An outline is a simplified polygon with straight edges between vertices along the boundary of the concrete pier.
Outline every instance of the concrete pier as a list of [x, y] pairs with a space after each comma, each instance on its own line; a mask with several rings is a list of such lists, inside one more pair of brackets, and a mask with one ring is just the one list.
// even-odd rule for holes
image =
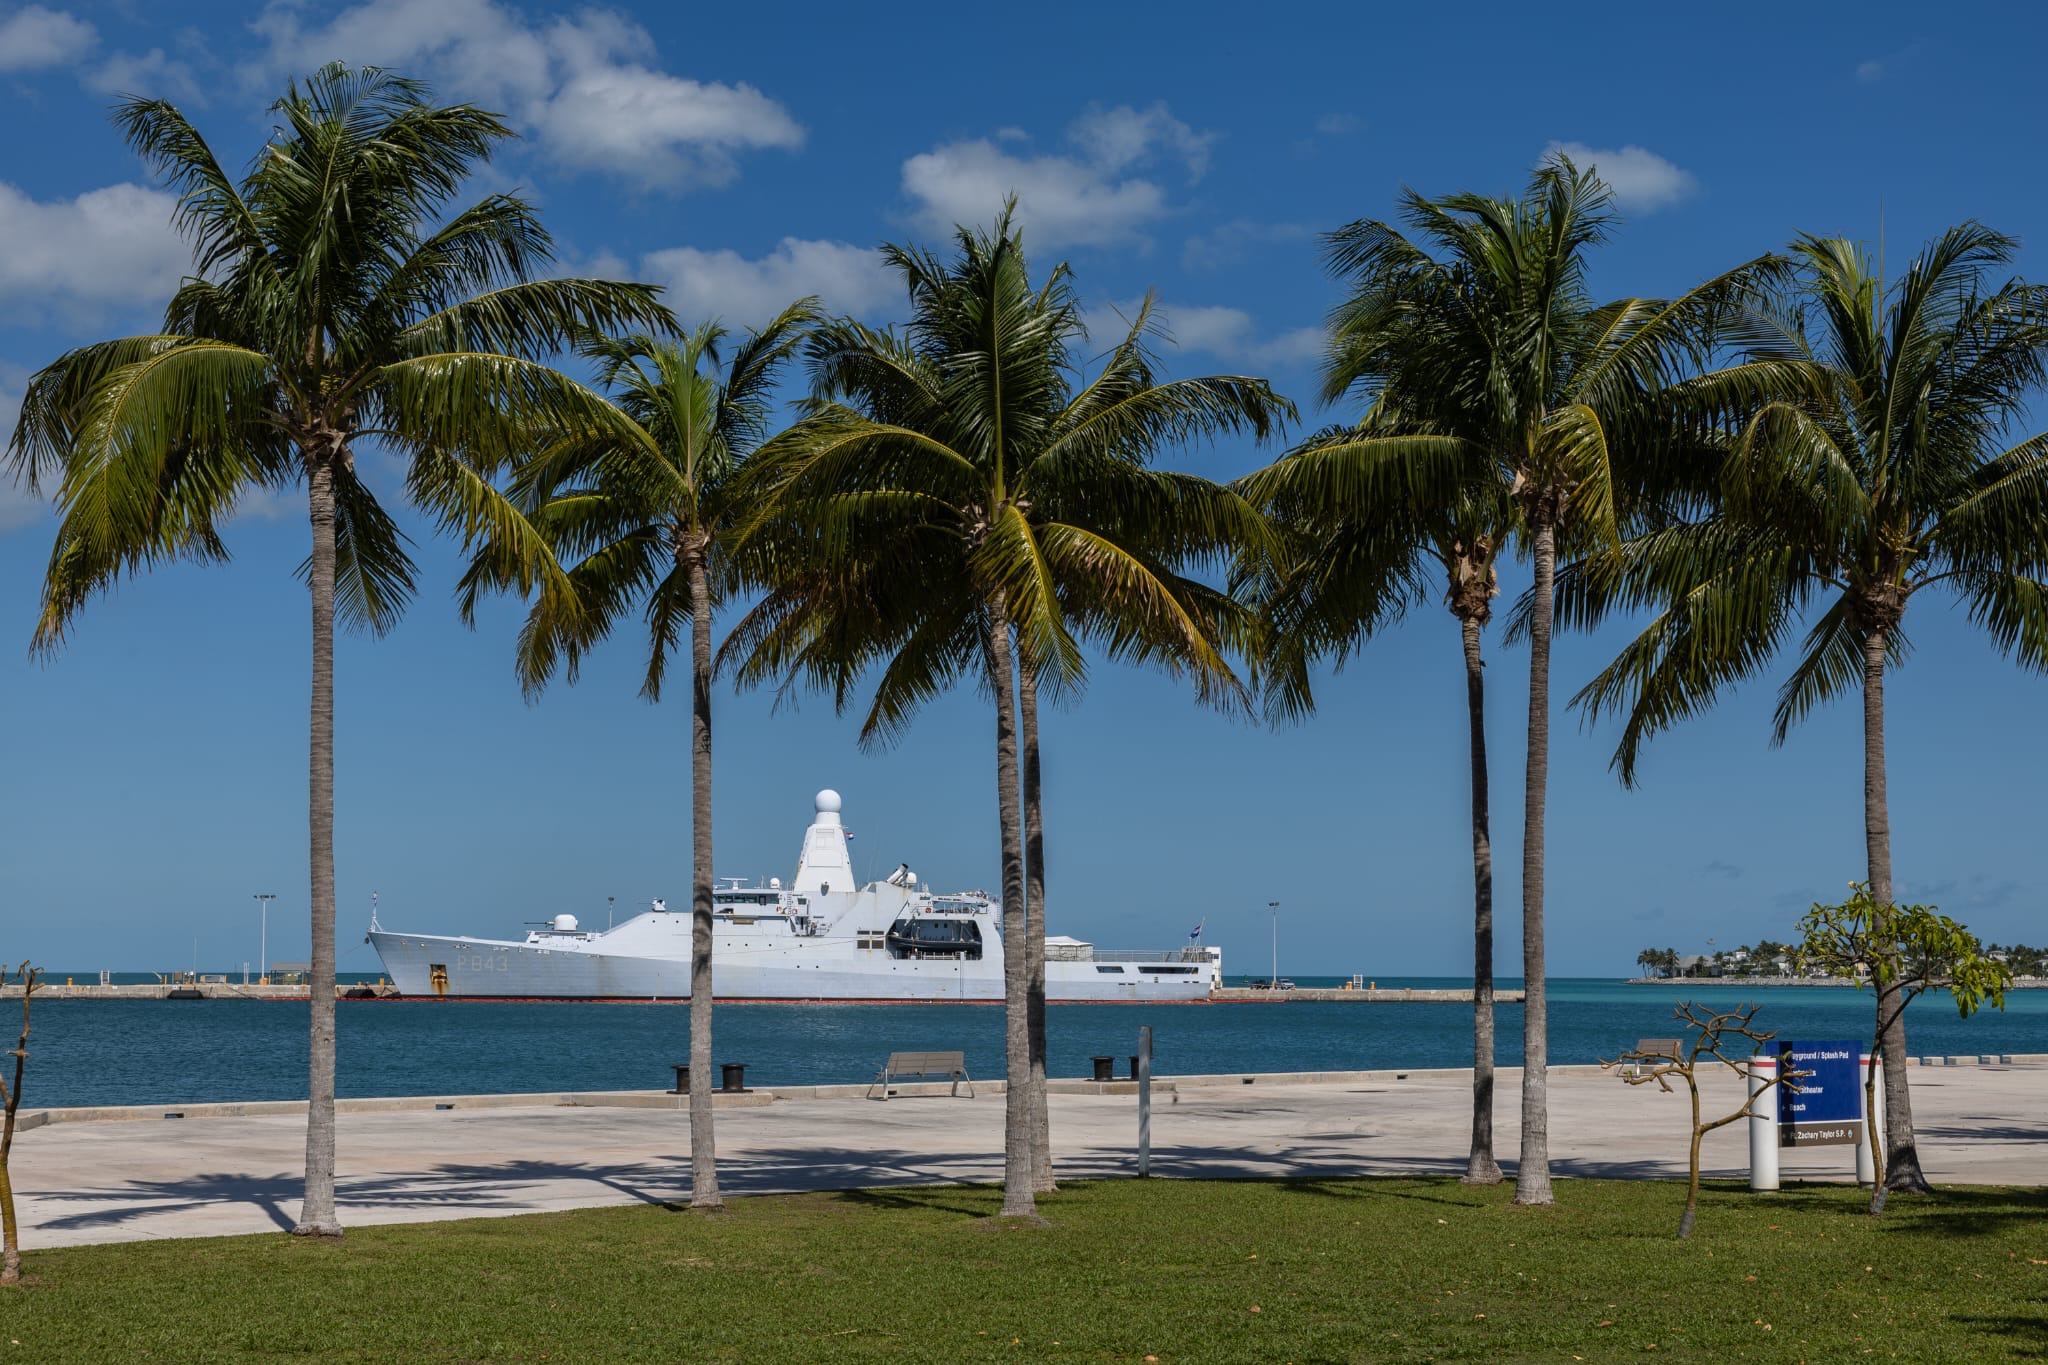
[[[1469, 989], [1410, 988], [1294, 988], [1275, 990], [1238, 987], [1222, 987], [1212, 992], [1211, 1000], [1222, 1003], [1344, 1002], [1349, 1003], [1433, 1003], [1472, 1004], [1475, 993]], [[1525, 998], [1522, 990], [1496, 990], [1494, 997], [1496, 1004], [1520, 1004]]]
[[[307, 1001], [310, 988], [304, 985], [230, 981], [172, 981], [135, 984], [69, 984], [44, 980], [37, 987], [35, 1001], [56, 1000], [219, 1000], [223, 999]], [[352, 991], [366, 991], [381, 998], [397, 994], [388, 984], [346, 983], [338, 986], [338, 994], [345, 996]], [[0, 1000], [20, 1000], [22, 988], [16, 983], [0, 989]]]

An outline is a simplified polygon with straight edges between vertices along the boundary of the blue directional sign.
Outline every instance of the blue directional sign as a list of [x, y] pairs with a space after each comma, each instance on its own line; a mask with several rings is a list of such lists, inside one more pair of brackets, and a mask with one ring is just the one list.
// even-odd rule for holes
[[1861, 1077], [1860, 1044], [1854, 1041], [1779, 1042], [1779, 1067], [1810, 1073], [1782, 1086], [1778, 1098], [1780, 1147], [1859, 1144], [1864, 1138], [1864, 1096]]

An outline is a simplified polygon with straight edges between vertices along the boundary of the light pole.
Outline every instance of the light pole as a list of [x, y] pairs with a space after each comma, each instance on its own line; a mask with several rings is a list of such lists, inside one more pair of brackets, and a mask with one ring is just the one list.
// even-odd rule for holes
[[267, 978], [267, 905], [278, 897], [275, 893], [253, 893], [252, 898], [258, 899], [260, 907], [259, 955], [259, 978]]
[[1277, 913], [1279, 902], [1275, 900], [1268, 903], [1272, 916], [1272, 975], [1269, 983], [1272, 989], [1279, 990], [1280, 977], [1277, 968]]

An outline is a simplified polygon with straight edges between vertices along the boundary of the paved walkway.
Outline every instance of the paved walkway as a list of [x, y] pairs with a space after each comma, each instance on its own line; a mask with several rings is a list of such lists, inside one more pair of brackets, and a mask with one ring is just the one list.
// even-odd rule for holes
[[[344, 1114], [339, 1119], [341, 1217], [345, 1224], [403, 1222], [688, 1198], [687, 1116], [673, 1109], [537, 1106]], [[52, 1123], [18, 1136], [12, 1161], [24, 1247], [254, 1232], [290, 1227], [297, 1209], [305, 1121], [292, 1113], [232, 1117]], [[1154, 1094], [1154, 1171], [1166, 1176], [1339, 1178], [1365, 1174], [1462, 1172], [1469, 1116], [1470, 1076], [1454, 1071], [1304, 1083], [1190, 1084]], [[728, 1194], [1000, 1179], [1003, 1100], [985, 1087], [980, 1098], [803, 1098], [718, 1111], [721, 1183]], [[1912, 1084], [1924, 1164], [1934, 1181], [2037, 1184], [2048, 1179], [2048, 1066], [1915, 1069]], [[1551, 1077], [1552, 1167], [1563, 1177], [1682, 1175], [1689, 1115], [1686, 1097], [1575, 1070]], [[1134, 1170], [1135, 1100], [1130, 1094], [1055, 1093], [1051, 1100], [1057, 1167], [1067, 1177], [1115, 1176]], [[1784, 1151], [1784, 1178], [1851, 1178], [1851, 1148]], [[1705, 1162], [1715, 1176], [1746, 1174], [1746, 1125], [1736, 1123], [1708, 1138]], [[1497, 1147], [1509, 1169], [1518, 1141], [1518, 1072], [1502, 1071], [1496, 1109]], [[1708, 1092], [1716, 1113], [1740, 1103], [1732, 1077]]]

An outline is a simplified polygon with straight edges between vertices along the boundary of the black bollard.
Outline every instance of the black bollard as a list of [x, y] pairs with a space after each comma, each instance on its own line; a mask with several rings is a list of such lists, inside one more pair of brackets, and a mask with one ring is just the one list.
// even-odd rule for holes
[[689, 1063], [673, 1064], [675, 1075], [675, 1088], [670, 1093], [685, 1095], [689, 1092], [690, 1067]]
[[1091, 1059], [1093, 1071], [1092, 1080], [1099, 1082], [1108, 1082], [1113, 1080], [1114, 1056], [1093, 1056]]
[[744, 1073], [747, 1064], [727, 1063], [721, 1065], [723, 1080], [722, 1089], [727, 1093], [747, 1093], [744, 1083]]

